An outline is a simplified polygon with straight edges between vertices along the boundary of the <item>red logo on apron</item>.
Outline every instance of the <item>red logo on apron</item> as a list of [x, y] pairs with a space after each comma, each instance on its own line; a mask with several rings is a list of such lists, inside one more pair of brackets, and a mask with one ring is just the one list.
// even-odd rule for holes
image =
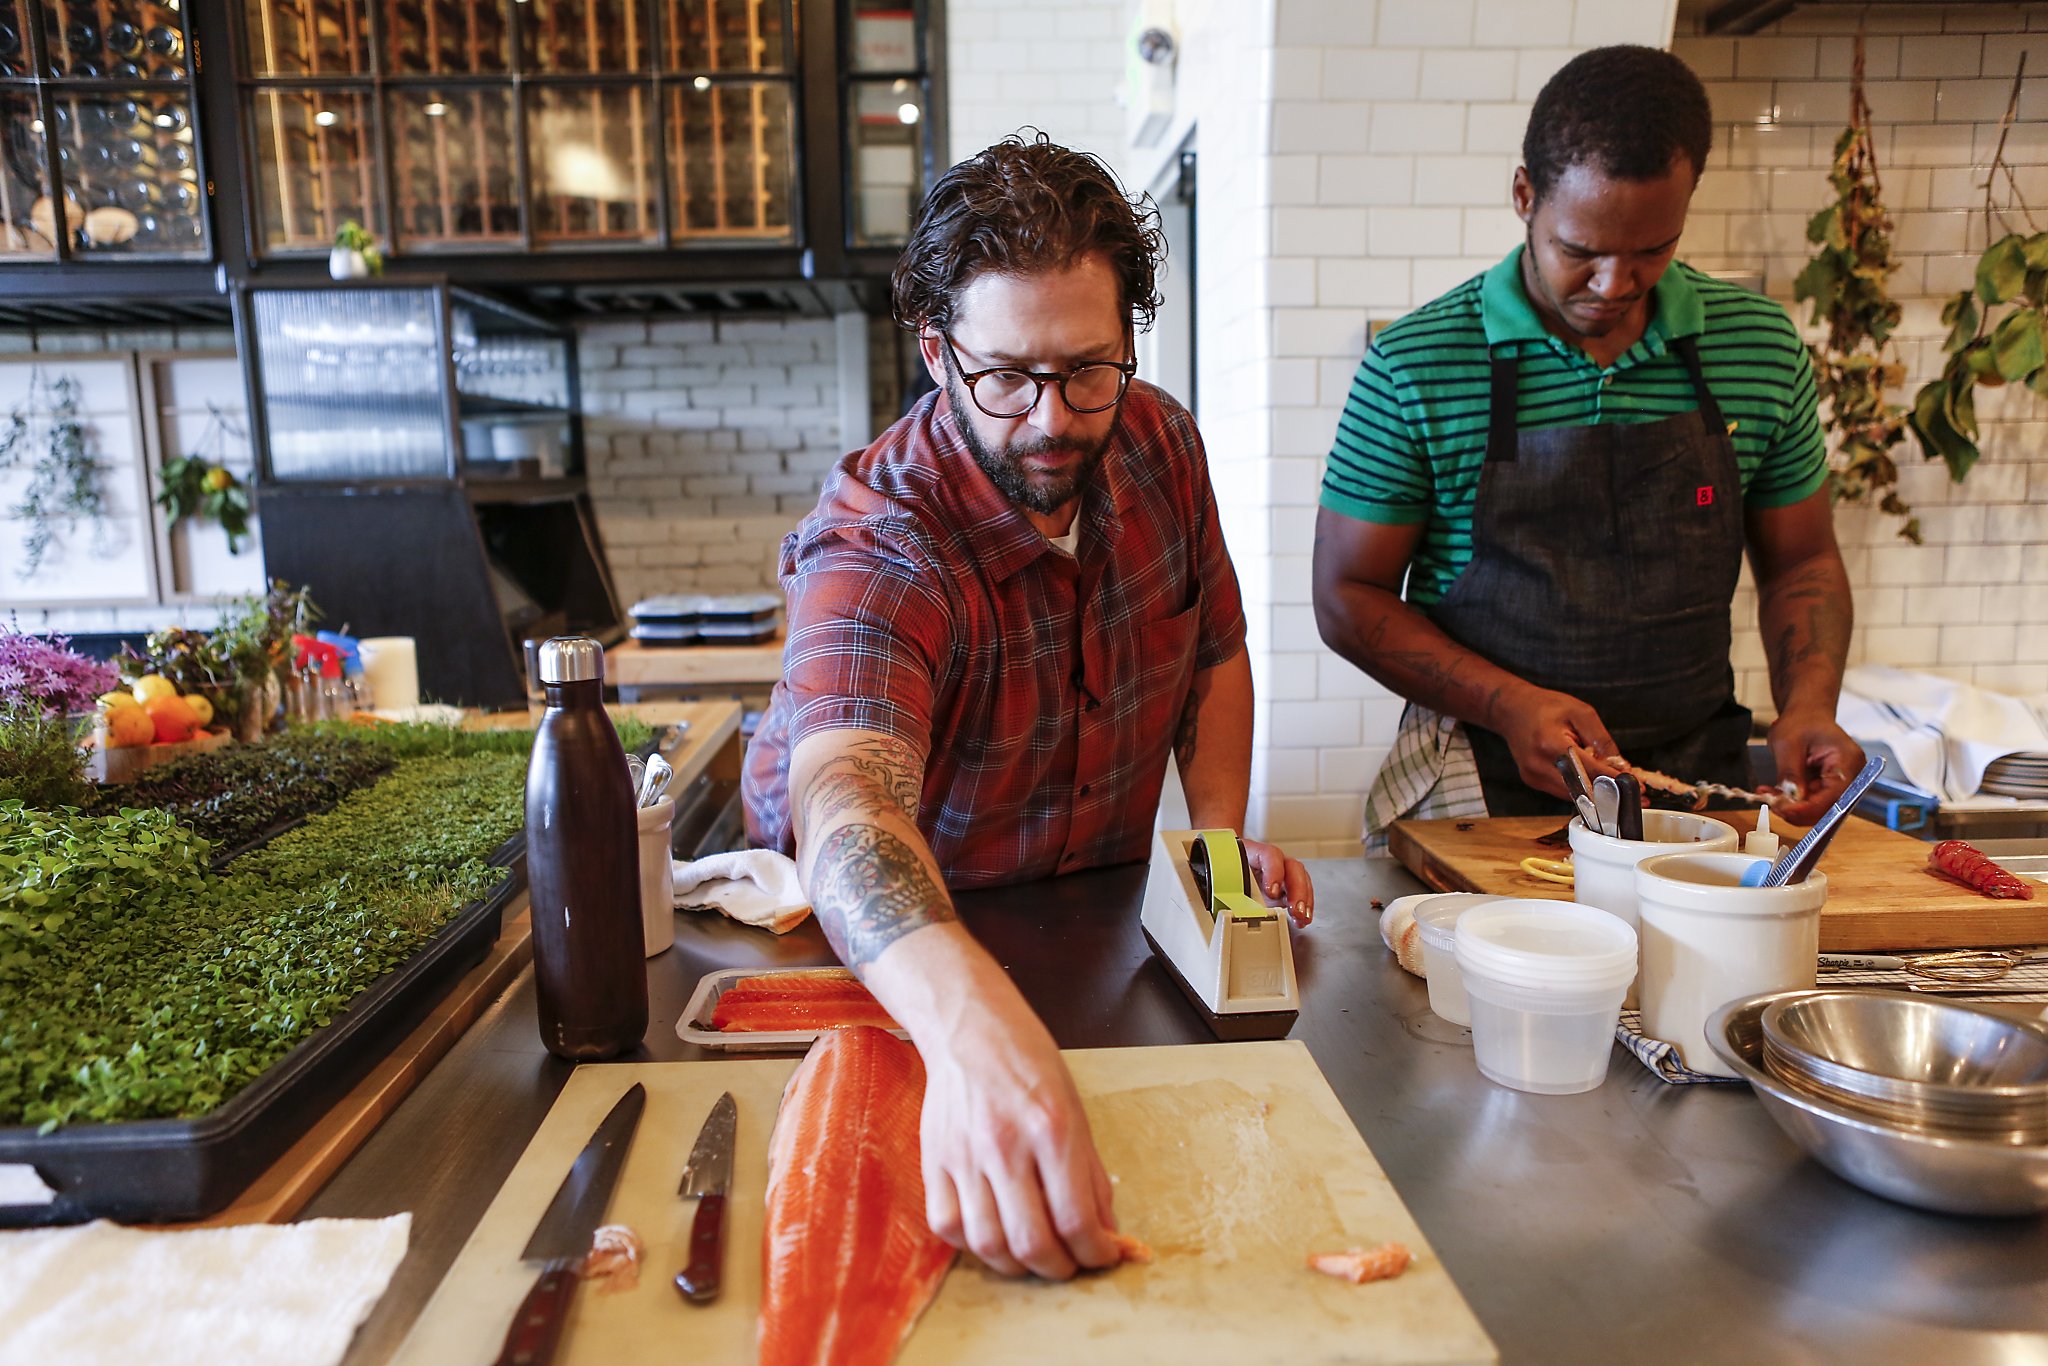
[[1702, 507], [1710, 506], [1714, 500], [1714, 490], [1712, 485], [1701, 486], [1696, 489], [1696, 505]]

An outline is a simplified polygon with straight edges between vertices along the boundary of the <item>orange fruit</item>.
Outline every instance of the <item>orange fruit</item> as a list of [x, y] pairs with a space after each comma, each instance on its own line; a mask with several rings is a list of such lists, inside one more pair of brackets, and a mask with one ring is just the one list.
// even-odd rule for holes
[[109, 748], [122, 748], [147, 746], [156, 739], [156, 723], [140, 705], [128, 705], [109, 708], [104, 717]]
[[152, 722], [157, 743], [180, 743], [191, 739], [198, 726], [197, 719], [181, 697], [173, 696], [159, 697], [143, 704], [143, 710]]

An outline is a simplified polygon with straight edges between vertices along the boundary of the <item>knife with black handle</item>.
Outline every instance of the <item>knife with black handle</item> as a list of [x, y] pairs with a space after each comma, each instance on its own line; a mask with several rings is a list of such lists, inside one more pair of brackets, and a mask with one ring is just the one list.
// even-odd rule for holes
[[679, 1197], [698, 1199], [691, 1230], [688, 1264], [675, 1278], [676, 1289], [692, 1304], [707, 1304], [716, 1298], [721, 1287], [727, 1197], [729, 1191], [736, 1132], [736, 1104], [729, 1092], [720, 1096], [701, 1128], [679, 1186]]
[[593, 1133], [542, 1216], [521, 1255], [522, 1261], [542, 1263], [540, 1273], [512, 1320], [496, 1366], [546, 1366], [553, 1359], [568, 1310], [581, 1279], [579, 1267], [606, 1212], [645, 1103], [645, 1087], [637, 1082], [624, 1094]]

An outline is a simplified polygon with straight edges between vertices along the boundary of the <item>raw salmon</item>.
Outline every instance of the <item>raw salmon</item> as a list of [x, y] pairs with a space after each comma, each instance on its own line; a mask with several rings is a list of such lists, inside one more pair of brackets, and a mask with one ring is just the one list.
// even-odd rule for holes
[[763, 1366], [886, 1366], [936, 1294], [956, 1251], [931, 1232], [927, 1222], [920, 1156], [920, 1117], [925, 1081], [923, 1065], [914, 1047], [877, 1027], [858, 1026], [824, 1032], [813, 1045], [785, 1092], [770, 1141], [759, 1360]]
[[863, 985], [845, 970], [783, 973], [743, 978], [720, 995], [710, 1020], [713, 1030], [751, 1032], [828, 1029], [866, 1024], [890, 1030], [899, 1027]]

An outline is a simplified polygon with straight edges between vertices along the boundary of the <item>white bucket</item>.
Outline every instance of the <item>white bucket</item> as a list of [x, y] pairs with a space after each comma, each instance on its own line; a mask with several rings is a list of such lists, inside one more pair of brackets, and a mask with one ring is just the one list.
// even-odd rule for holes
[[1740, 886], [1743, 873], [1762, 860], [1746, 853], [1673, 853], [1645, 861], [1635, 872], [1640, 905], [1642, 973], [1639, 981], [1644, 1033], [1675, 1045], [1684, 1064], [1694, 1070], [1728, 1077], [1737, 1074], [1713, 1052], [1703, 1033], [1708, 1015], [1729, 1001], [1759, 993], [1812, 988], [1815, 984], [1821, 909], [1826, 899], [1826, 876], [1816, 873], [1799, 883], [1773, 888]]
[[1453, 1024], [1469, 1025], [1471, 1021], [1465, 988], [1455, 958], [1455, 924], [1467, 910], [1501, 899], [1490, 895], [1467, 893], [1445, 893], [1423, 899], [1414, 907], [1414, 920], [1423, 949], [1424, 973], [1427, 983], [1430, 1008], [1439, 1017]]
[[1476, 1060], [1482, 1073], [1498, 1085], [1541, 1094], [1568, 1094], [1594, 1089], [1605, 1079], [1623, 996], [1636, 971], [1636, 932], [1613, 914], [1557, 901], [1507, 899], [1467, 910], [1455, 923], [1455, 954], [1468, 999]]

